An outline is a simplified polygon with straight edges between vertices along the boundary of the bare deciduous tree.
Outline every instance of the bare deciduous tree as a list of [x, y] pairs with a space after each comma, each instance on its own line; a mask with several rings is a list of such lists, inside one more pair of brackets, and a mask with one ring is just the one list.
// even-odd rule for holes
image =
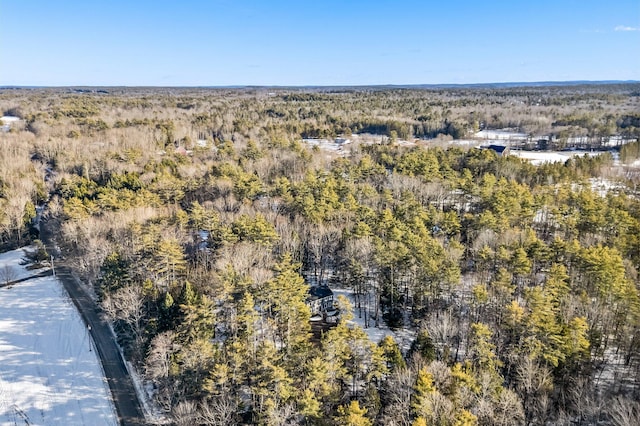
[[[453, 356], [454, 361], [457, 361], [458, 353], [460, 346], [460, 326], [453, 314], [451, 309], [439, 315], [433, 315], [427, 320], [426, 325], [427, 330], [439, 352], [438, 357], [446, 362], [449, 361], [448, 357]], [[454, 347], [456, 352], [452, 353]]]
[[141, 344], [144, 338], [144, 320], [145, 316], [144, 299], [141, 286], [129, 285], [119, 289], [114, 294], [107, 294], [102, 304], [105, 312], [112, 321], [122, 321], [129, 326], [133, 335], [134, 342], [133, 349], [136, 355], [140, 355], [139, 352], [142, 348]]
[[151, 342], [150, 348], [145, 363], [145, 376], [151, 380], [163, 379], [169, 376], [169, 374], [171, 363], [171, 357], [174, 352], [174, 345], [175, 333], [167, 331], [155, 336]]
[[17, 279], [17, 273], [13, 267], [13, 266], [7, 264], [3, 266], [0, 270], [0, 282], [5, 285], [9, 285], [12, 282]]
[[173, 409], [172, 413], [172, 417], [175, 425], [180, 426], [191, 426], [197, 423], [197, 404], [191, 401], [182, 401]]
[[199, 424], [211, 426], [230, 426], [238, 424], [238, 405], [236, 401], [229, 396], [224, 395], [220, 397], [211, 399], [202, 403], [198, 415]]
[[553, 389], [553, 379], [551, 371], [546, 367], [540, 364], [531, 357], [527, 356], [520, 359], [516, 368], [516, 387], [523, 401], [527, 421], [530, 422], [534, 420], [543, 421], [546, 417], [546, 410], [548, 407], [548, 393]]
[[520, 399], [516, 393], [509, 389], [503, 389], [500, 393], [494, 405], [493, 420], [492, 424], [497, 425], [502, 425], [504, 426], [524, 424], [525, 419], [525, 415], [522, 403]]
[[411, 397], [416, 378], [416, 372], [409, 368], [395, 370], [386, 380], [382, 393], [384, 409], [381, 418], [381, 424], [390, 425], [407, 426], [411, 425], [412, 418]]
[[615, 397], [608, 406], [607, 411], [611, 419], [614, 426], [634, 426], [640, 424], [640, 403], [637, 401], [622, 397]]

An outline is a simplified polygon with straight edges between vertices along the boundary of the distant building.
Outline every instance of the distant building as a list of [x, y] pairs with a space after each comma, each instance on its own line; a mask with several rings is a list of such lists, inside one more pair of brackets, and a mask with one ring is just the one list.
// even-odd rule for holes
[[542, 136], [537, 139], [535, 148], [539, 150], [545, 150], [549, 149], [551, 140], [550, 136]]
[[311, 286], [306, 300], [307, 304], [310, 308], [312, 316], [321, 314], [333, 309], [334, 303], [333, 292], [328, 286]]

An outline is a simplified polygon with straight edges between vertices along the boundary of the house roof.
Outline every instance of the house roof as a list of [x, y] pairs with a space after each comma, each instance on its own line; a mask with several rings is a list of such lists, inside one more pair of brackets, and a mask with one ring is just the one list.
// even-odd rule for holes
[[319, 299], [322, 299], [326, 297], [332, 297], [333, 293], [329, 287], [325, 286], [313, 286], [309, 288], [309, 294], [307, 300], [311, 301]]
[[504, 152], [507, 148], [507, 146], [494, 144], [492, 144], [485, 147], [485, 148], [493, 150], [498, 153], [500, 154]]

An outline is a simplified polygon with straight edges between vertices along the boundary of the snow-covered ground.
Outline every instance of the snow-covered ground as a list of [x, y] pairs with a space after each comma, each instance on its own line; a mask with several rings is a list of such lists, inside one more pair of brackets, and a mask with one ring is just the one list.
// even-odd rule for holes
[[[371, 145], [385, 143], [389, 141], [389, 137], [384, 135], [364, 134], [353, 134], [348, 138], [340, 137], [333, 140], [317, 138], [306, 138], [302, 139], [302, 142], [311, 147], [317, 147], [322, 151], [334, 153], [341, 156], [347, 156], [355, 146], [361, 145]], [[416, 145], [416, 141], [412, 140], [407, 140], [399, 139], [394, 143], [398, 146], [407, 147], [412, 147]]]
[[[8, 277], [8, 281], [13, 281], [23, 279], [41, 272], [43, 270], [26, 270], [25, 265], [21, 265], [22, 259], [26, 256], [23, 250], [20, 249], [9, 252], [0, 254], [0, 284], [5, 284], [5, 277]], [[5, 298], [4, 293], [0, 293], [0, 302]]]
[[637, 140], [636, 138], [625, 138], [621, 136], [617, 135], [619, 136], [612, 136], [608, 138], [607, 139], [603, 144], [605, 146], [611, 147], [615, 147], [623, 145], [634, 142], [638, 141]]
[[590, 156], [602, 155], [602, 152], [569, 151], [553, 151], [549, 152], [541, 151], [526, 151], [512, 150], [511, 155], [528, 160], [534, 165], [539, 165], [547, 162], [551, 163], [558, 162], [564, 162], [570, 158], [578, 156], [582, 156], [586, 154]]
[[481, 142], [477, 140], [473, 139], [456, 139], [451, 141], [448, 143], [452, 145], [465, 146], [477, 146], [481, 145]]
[[8, 132], [11, 128], [12, 124], [14, 124], [20, 121], [20, 117], [8, 116], [3, 116], [1, 117], [0, 118], [0, 122], [1, 124], [0, 129], [5, 132]]
[[497, 130], [482, 130], [476, 133], [475, 133], [474, 137], [489, 140], [499, 141], [508, 140], [524, 140], [528, 139], [529, 135], [525, 133], [516, 132], [509, 129], [501, 129]]
[[320, 150], [338, 153], [344, 152], [344, 146], [346, 145], [335, 143], [337, 142], [326, 139], [308, 138], [302, 140], [304, 143], [311, 147], [317, 146]]
[[368, 325], [365, 321], [365, 314], [355, 307], [355, 299], [353, 290], [341, 288], [332, 288], [335, 301], [341, 295], [347, 298], [351, 303], [354, 318], [347, 323], [354, 324], [363, 329], [371, 341], [377, 344], [387, 335], [391, 335], [398, 344], [404, 354], [410, 349], [411, 343], [415, 340], [416, 334], [415, 330], [405, 328], [393, 330], [388, 327], [381, 317], [377, 326], [375, 326], [375, 321], [371, 319], [373, 312], [371, 311], [367, 314], [369, 318]]
[[[0, 425], [118, 425], [117, 418], [108, 387], [98, 359], [84, 324], [60, 283], [54, 277], [48, 276], [28, 280], [0, 288]], [[28, 271], [19, 263], [24, 254], [22, 249], [0, 254], [0, 272], [9, 264], [13, 280], [37, 274], [40, 270]]]
[[591, 189], [595, 192], [602, 197], [606, 197], [607, 194], [612, 191], [624, 191], [625, 186], [621, 184], [601, 177], [602, 178], [590, 178], [589, 181], [591, 185]]

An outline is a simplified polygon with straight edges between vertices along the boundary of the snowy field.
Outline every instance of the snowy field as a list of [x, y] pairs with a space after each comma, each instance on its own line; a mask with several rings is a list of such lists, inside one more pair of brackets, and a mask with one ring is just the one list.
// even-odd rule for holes
[[[28, 280], [0, 288], [0, 425], [118, 425], [117, 419], [105, 378], [83, 322], [60, 283], [51, 276]], [[0, 271], [6, 270], [4, 265], [10, 265], [12, 280], [27, 277], [41, 271], [29, 271], [19, 264], [23, 254], [22, 249], [0, 254]]]
[[320, 150], [332, 152], [339, 153], [344, 150], [344, 145], [338, 144], [333, 141], [326, 139], [306, 138], [302, 140], [306, 144], [311, 147], [317, 146]]
[[474, 136], [482, 139], [495, 141], [506, 140], [525, 140], [530, 136], [526, 133], [515, 132], [511, 130], [507, 129], [500, 129], [498, 130], [482, 130], [477, 132]]
[[512, 150], [510, 154], [517, 157], [528, 160], [534, 165], [539, 165], [545, 163], [564, 162], [573, 157], [586, 155], [593, 156], [601, 155], [603, 152], [568, 151], [560, 151], [558, 152], [554, 151], [550, 152], [540, 151], [520, 151]]
[[[363, 134], [354, 134], [347, 138], [337, 138], [333, 140], [316, 138], [303, 138], [301, 141], [310, 147], [317, 147], [322, 151], [334, 153], [341, 156], [346, 156], [350, 153], [354, 146], [359, 144], [368, 145], [379, 144], [388, 142], [389, 138], [383, 135]], [[395, 143], [397, 146], [408, 147], [416, 146], [416, 142], [407, 140], [398, 139]]]

